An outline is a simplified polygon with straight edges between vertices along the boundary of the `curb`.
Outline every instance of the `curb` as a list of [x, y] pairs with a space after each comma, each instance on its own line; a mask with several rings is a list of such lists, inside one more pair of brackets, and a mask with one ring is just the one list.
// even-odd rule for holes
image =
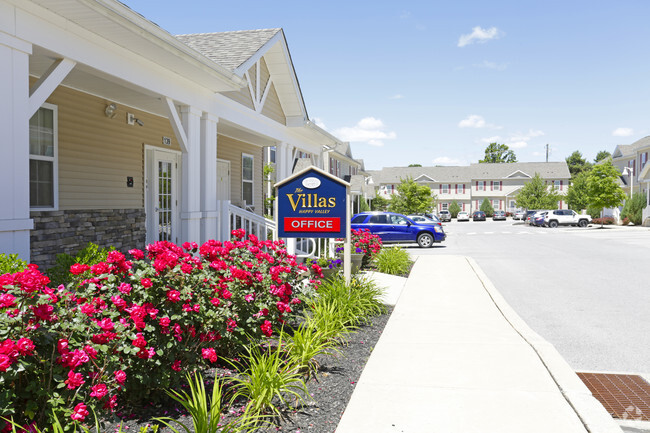
[[531, 329], [506, 301], [473, 258], [465, 256], [466, 259], [497, 308], [512, 327], [527, 343], [535, 352], [556, 384], [559, 390], [589, 433], [622, 433], [621, 429], [600, 403], [595, 398], [569, 365], [560, 354], [555, 347]]

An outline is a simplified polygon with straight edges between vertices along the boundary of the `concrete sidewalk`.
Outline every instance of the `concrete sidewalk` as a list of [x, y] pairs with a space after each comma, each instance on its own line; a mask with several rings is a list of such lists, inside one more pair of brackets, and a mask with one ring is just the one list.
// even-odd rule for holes
[[[363, 372], [337, 429], [336, 433], [444, 433], [606, 433], [621, 433], [620, 429], [552, 345], [533, 332], [509, 306], [472, 259], [461, 256], [420, 256], [403, 288], [392, 315]], [[394, 294], [399, 288], [389, 288]]]

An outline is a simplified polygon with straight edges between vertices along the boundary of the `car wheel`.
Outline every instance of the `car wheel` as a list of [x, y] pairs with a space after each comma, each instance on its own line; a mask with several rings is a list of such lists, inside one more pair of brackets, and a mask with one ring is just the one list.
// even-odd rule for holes
[[434, 240], [432, 235], [428, 233], [421, 233], [417, 238], [417, 242], [420, 248], [427, 248], [432, 246]]
[[558, 226], [558, 222], [556, 221], [550, 221], [548, 224], [549, 227], [552, 228], [557, 228]]
[[587, 220], [580, 220], [578, 224], [580, 226], [578, 227], [584, 228], [588, 226], [588, 224]]

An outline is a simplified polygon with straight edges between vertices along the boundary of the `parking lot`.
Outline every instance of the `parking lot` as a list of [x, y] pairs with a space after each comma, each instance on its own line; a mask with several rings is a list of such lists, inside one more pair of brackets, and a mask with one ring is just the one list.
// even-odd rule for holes
[[571, 227], [550, 228], [532, 227], [516, 221], [493, 221], [489, 219], [484, 222], [452, 222], [443, 224], [447, 235], [446, 241], [428, 249], [419, 248], [415, 245], [406, 245], [411, 255], [432, 254], [459, 254], [473, 257], [511, 305], [534, 330], [555, 345], [572, 367], [580, 371], [602, 371], [650, 374], [650, 287], [647, 269], [650, 256], [650, 229], [639, 227], [600, 228], [593, 225], [587, 228]]

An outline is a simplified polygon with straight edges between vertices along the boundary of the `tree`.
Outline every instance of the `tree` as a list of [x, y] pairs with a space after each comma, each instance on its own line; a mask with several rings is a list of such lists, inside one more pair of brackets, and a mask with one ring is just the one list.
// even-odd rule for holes
[[485, 156], [483, 160], [479, 160], [479, 163], [516, 163], [517, 161], [514, 151], [510, 150], [508, 146], [504, 144], [498, 144], [495, 142], [488, 145], [485, 150]]
[[420, 164], [413, 163], [415, 164], [409, 164], [408, 167], [422, 167], [422, 165]]
[[570, 156], [566, 158], [566, 162], [570, 171], [572, 179], [578, 174], [584, 172], [588, 172], [591, 168], [592, 165], [582, 156], [581, 152], [575, 150]]
[[452, 219], [453, 218], [456, 218], [458, 213], [462, 210], [461, 209], [459, 205], [456, 201], [454, 201], [449, 205], [449, 209], [448, 209], [451, 214]]
[[602, 160], [611, 156], [611, 153], [605, 150], [598, 152], [594, 160], [596, 163]]
[[371, 210], [376, 211], [386, 211], [389, 205], [390, 201], [384, 197], [380, 195], [376, 195], [374, 199], [371, 200]]
[[620, 206], [627, 197], [618, 183], [619, 173], [616, 167], [609, 161], [605, 163], [595, 165], [589, 174], [587, 180], [588, 193], [590, 206], [601, 211], [605, 208], [612, 208]]
[[490, 202], [486, 197], [481, 204], [479, 209], [485, 213], [487, 217], [492, 217], [494, 214], [494, 209]]
[[589, 204], [587, 185], [588, 172], [582, 172], [575, 176], [570, 185], [566, 197], [566, 201], [569, 208], [577, 212], [587, 208]]
[[405, 214], [429, 212], [435, 203], [429, 186], [417, 184], [412, 178], [407, 178], [406, 180], [402, 179], [400, 184], [396, 187], [398, 193], [392, 196], [389, 207], [391, 211]]
[[641, 192], [635, 192], [632, 197], [626, 200], [623, 208], [621, 212], [621, 218], [628, 218], [630, 222], [636, 225], [641, 225], [642, 221], [642, 216], [643, 210], [646, 206], [646, 197], [645, 193]]
[[555, 190], [554, 185], [549, 189], [540, 175], [537, 172], [532, 179], [522, 187], [516, 197], [517, 204], [523, 208], [531, 210], [534, 209], [556, 209], [560, 196]]

